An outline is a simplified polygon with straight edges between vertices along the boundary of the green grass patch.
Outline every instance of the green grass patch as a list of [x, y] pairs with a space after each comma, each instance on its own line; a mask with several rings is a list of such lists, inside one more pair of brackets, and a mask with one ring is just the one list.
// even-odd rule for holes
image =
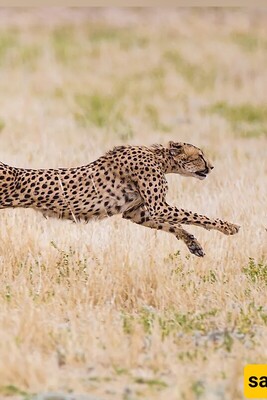
[[115, 366], [113, 366], [114, 372], [118, 375], [128, 375], [129, 373], [128, 369], [121, 367], [113, 365]]
[[57, 60], [63, 64], [67, 64], [77, 60], [83, 53], [80, 47], [78, 39], [76, 36], [77, 31], [75, 31], [74, 27], [70, 26], [60, 26], [62, 27], [55, 28], [52, 33], [52, 42], [55, 55]]
[[169, 335], [173, 333], [181, 332], [186, 333], [191, 333], [195, 331], [206, 332], [210, 328], [210, 324], [212, 324], [213, 317], [218, 313], [218, 309], [213, 309], [209, 311], [201, 313], [174, 313], [171, 318], [167, 317], [160, 317], [159, 322], [162, 332], [162, 337], [163, 339]]
[[25, 46], [20, 49], [18, 63], [22, 63], [25, 66], [31, 69], [36, 69], [37, 65], [42, 53], [42, 49], [41, 46], [31, 45], [27, 46]]
[[93, 376], [88, 378], [89, 381], [98, 382], [111, 382], [112, 380], [112, 378], [107, 376]]
[[146, 379], [141, 377], [137, 377], [134, 379], [135, 383], [139, 384], [148, 385], [149, 387], [158, 388], [158, 389], [163, 388], [161, 389], [168, 387], [167, 383], [159, 379]]
[[203, 282], [211, 284], [215, 283], [218, 280], [216, 272], [213, 270], [211, 269], [203, 275], [202, 274], [201, 278], [203, 281]]
[[191, 389], [195, 396], [197, 396], [194, 398], [198, 399], [204, 395], [205, 393], [205, 389], [204, 382], [200, 380], [195, 380], [191, 385]]
[[179, 52], [173, 51], [169, 51], [164, 54], [163, 58], [168, 62], [175, 67], [176, 71], [196, 90], [201, 91], [208, 89], [212, 89], [214, 86], [216, 76], [216, 72], [214, 68], [206, 66], [205, 68], [199, 64], [195, 64], [185, 59]]
[[122, 322], [123, 332], [128, 335], [131, 335], [133, 332], [135, 321], [134, 317], [133, 316], [126, 313], [123, 313], [122, 316]]
[[247, 52], [253, 52], [259, 49], [266, 49], [267, 47], [267, 40], [264, 39], [257, 36], [250, 32], [234, 32], [230, 35], [230, 39], [236, 44], [243, 50]]
[[144, 308], [139, 311], [138, 315], [134, 315], [123, 313], [122, 318], [123, 330], [125, 334], [132, 334], [136, 324], [141, 325], [144, 331], [144, 333], [150, 335], [152, 332], [155, 324], [159, 325], [162, 335], [162, 341], [168, 336], [172, 334], [183, 333], [193, 333], [196, 331], [205, 332], [212, 329], [214, 317], [218, 314], [218, 309], [213, 309], [207, 312], [199, 313], [180, 313], [175, 311], [160, 315], [153, 311], [147, 308]]
[[24, 44], [22, 39], [16, 31], [10, 30], [12, 31], [0, 32], [0, 66], [6, 64], [13, 68], [20, 68], [24, 66], [28, 67], [32, 69], [37, 67], [37, 63], [42, 52], [42, 46], [34, 44]]
[[4, 120], [0, 118], [0, 132], [2, 132], [5, 127], [5, 121]]
[[263, 283], [267, 286], [267, 263], [266, 263], [262, 261], [258, 262], [253, 258], [249, 258], [248, 266], [243, 267], [242, 271], [252, 283]]
[[[234, 312], [227, 312], [227, 326], [234, 327], [236, 332], [244, 335], [251, 340], [253, 340], [255, 333], [255, 326], [262, 323], [267, 324], [267, 313], [266, 306], [256, 305], [254, 299], [247, 304], [245, 308], [240, 308], [238, 315]], [[257, 279], [253, 282], [259, 282]]]
[[223, 101], [214, 104], [204, 110], [206, 112], [219, 115], [232, 125], [233, 130], [240, 136], [246, 138], [256, 138], [267, 134], [267, 105], [260, 105], [256, 106], [248, 103], [246, 103], [235, 105], [231, 105]]
[[[243, 336], [253, 341], [255, 325], [261, 322], [267, 325], [267, 315], [266, 308], [257, 306], [251, 301], [246, 309], [241, 308], [239, 312], [228, 312], [227, 317], [226, 324], [223, 330], [217, 326], [216, 321], [220, 314], [220, 310], [214, 308], [210, 310], [201, 312], [178, 312], [174, 310], [159, 314], [155, 310], [146, 308], [141, 310], [136, 315], [124, 313], [122, 317], [123, 330], [125, 334], [132, 335], [136, 327], [142, 327], [145, 335], [149, 336], [153, 334], [154, 329], [160, 329], [162, 342], [169, 337], [179, 338], [179, 335], [187, 335], [192, 338], [197, 334], [208, 342], [214, 344], [216, 348], [222, 347], [230, 353], [236, 340], [242, 340]], [[255, 267], [251, 270], [242, 272], [252, 274], [252, 279], [257, 282], [254, 271]], [[259, 279], [267, 279], [267, 265], [262, 273], [264, 278], [256, 278]], [[181, 357], [185, 356], [186, 358], [197, 357], [195, 353], [190, 355], [181, 353]]]
[[56, 87], [53, 91], [53, 97], [60, 100], [64, 99], [65, 95], [65, 92], [63, 87]]
[[234, 124], [242, 123], [242, 122], [251, 124], [256, 123], [262, 123], [267, 122], [267, 106], [265, 105], [254, 106], [254, 105], [247, 103], [236, 105], [231, 105], [227, 103], [222, 101], [223, 102], [218, 102], [209, 107], [208, 112], [217, 114], [221, 116], [231, 123]]
[[111, 119], [115, 112], [115, 100], [113, 96], [103, 95], [97, 93], [92, 95], [80, 94], [76, 95], [75, 99], [78, 106], [80, 110], [76, 115], [76, 120], [85, 126], [92, 124], [98, 127], [103, 127], [107, 125]]
[[10, 32], [6, 31], [4, 32], [0, 32], [0, 65], [3, 63], [6, 57], [10, 51], [11, 50], [16, 47], [18, 43], [17, 38], [17, 34], [14, 33], [16, 32]]
[[0, 394], [3, 394], [1, 395], [9, 397], [18, 396], [24, 396], [28, 397], [29, 396], [28, 393], [22, 390], [16, 386], [9, 384], [11, 385], [1, 386], [0, 389]]
[[112, 131], [116, 132], [116, 134], [122, 141], [126, 141], [134, 136], [131, 126], [124, 116], [122, 107], [120, 101], [120, 96], [116, 95], [104, 95], [99, 93], [95, 93], [91, 95], [83, 94], [77, 94], [75, 97], [75, 102], [78, 110], [74, 114], [75, 119], [80, 126], [87, 127], [92, 125], [101, 128], [107, 128]]
[[89, 26], [87, 30], [90, 42], [98, 45], [102, 43], [115, 43], [119, 44], [122, 49], [127, 50], [133, 47], [145, 47], [149, 41], [146, 37], [136, 33], [134, 30], [127, 28], [119, 28], [106, 25], [107, 26], [101, 25]]

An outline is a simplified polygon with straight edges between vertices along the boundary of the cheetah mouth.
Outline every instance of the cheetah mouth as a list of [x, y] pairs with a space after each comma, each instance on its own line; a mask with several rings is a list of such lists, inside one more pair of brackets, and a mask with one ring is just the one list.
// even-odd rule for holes
[[204, 170], [195, 172], [196, 175], [203, 179], [206, 178], [206, 177], [208, 173], [208, 169], [206, 169]]

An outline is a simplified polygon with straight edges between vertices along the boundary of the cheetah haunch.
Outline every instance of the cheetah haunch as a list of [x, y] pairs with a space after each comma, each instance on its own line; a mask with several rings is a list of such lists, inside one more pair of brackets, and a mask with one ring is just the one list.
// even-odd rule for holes
[[168, 205], [165, 199], [168, 188], [165, 175], [169, 173], [177, 173], [181, 175], [204, 179], [213, 168], [200, 149], [190, 144], [169, 142], [168, 146], [156, 145], [150, 147], [140, 146], [119, 146], [108, 152], [103, 156], [87, 165], [75, 168], [43, 169], [25, 169], [10, 167], [0, 162], [0, 208], [17, 207], [32, 208], [40, 211], [46, 216], [72, 220], [76, 222], [80, 220], [88, 221], [92, 217], [103, 218], [121, 213], [123, 218], [144, 226], [172, 233], [176, 238], [184, 241], [191, 253], [200, 257], [204, 257], [204, 252], [195, 237], [182, 228], [182, 224], [192, 224], [209, 230], [215, 229], [227, 235], [232, 235], [238, 232], [239, 226], [217, 219], [211, 219], [205, 216]]

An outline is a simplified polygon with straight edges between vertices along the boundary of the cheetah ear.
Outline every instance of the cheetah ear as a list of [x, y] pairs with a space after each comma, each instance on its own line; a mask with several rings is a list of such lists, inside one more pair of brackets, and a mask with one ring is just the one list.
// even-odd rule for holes
[[160, 144], [152, 144], [154, 145], [150, 146], [150, 148], [158, 157], [162, 158], [164, 157], [163, 150], [164, 149], [162, 145]]
[[170, 141], [169, 144], [169, 151], [172, 156], [176, 156], [182, 154], [184, 152], [183, 148], [183, 144], [181, 143], [176, 143], [172, 141]]

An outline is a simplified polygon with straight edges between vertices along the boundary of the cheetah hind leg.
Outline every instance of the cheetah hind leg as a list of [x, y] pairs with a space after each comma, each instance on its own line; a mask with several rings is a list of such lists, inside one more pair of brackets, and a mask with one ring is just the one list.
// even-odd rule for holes
[[179, 225], [175, 224], [175, 225], [160, 219], [161, 218], [152, 218], [149, 214], [147, 210], [143, 204], [141, 206], [129, 209], [122, 214], [122, 217], [129, 220], [134, 223], [148, 227], [153, 229], [162, 230], [166, 232], [171, 233], [179, 240], [182, 240], [186, 245], [191, 253], [199, 257], [204, 257], [205, 254], [201, 246], [194, 236], [186, 231]]

